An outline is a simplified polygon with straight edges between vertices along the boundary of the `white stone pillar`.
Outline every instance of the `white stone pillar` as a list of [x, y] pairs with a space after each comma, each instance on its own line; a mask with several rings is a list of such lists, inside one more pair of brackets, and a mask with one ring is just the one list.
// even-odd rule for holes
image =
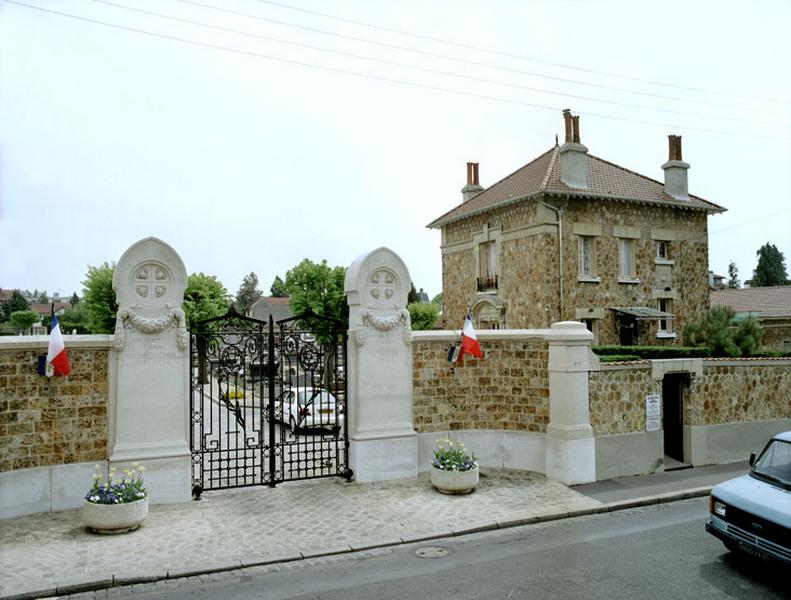
[[571, 485], [595, 481], [595, 440], [590, 422], [589, 403], [588, 373], [591, 369], [590, 356], [593, 336], [581, 322], [559, 322], [553, 324], [547, 338], [549, 345], [549, 380], [550, 422], [547, 428], [546, 441], [546, 476], [566, 484]]
[[349, 463], [358, 482], [418, 477], [417, 437], [412, 420], [412, 369], [411, 324], [406, 305], [411, 282], [407, 268], [398, 255], [386, 248], [380, 248], [356, 258], [347, 272], [345, 286], [350, 313], [347, 392], [349, 396]]
[[119, 306], [114, 339], [114, 360], [117, 371], [116, 384], [111, 393], [110, 428], [110, 464], [122, 467], [136, 460], [146, 467], [144, 478], [152, 503], [187, 502], [191, 497], [191, 463], [188, 428], [189, 420], [189, 340], [181, 307], [187, 282], [186, 270], [180, 257], [170, 246], [151, 236], [130, 246], [119, 260], [114, 272], [113, 285]]

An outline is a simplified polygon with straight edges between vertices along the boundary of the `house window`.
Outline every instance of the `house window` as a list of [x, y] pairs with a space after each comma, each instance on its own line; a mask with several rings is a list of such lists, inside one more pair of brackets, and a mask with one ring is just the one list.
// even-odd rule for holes
[[656, 250], [656, 255], [655, 255], [657, 259], [669, 259], [668, 245], [668, 241], [657, 241], [655, 246]]
[[[658, 320], [658, 331], [661, 332], [670, 333], [672, 330], [671, 324], [671, 320], [667, 318], [663, 318]], [[671, 299], [658, 299], [657, 308], [661, 311], [667, 313], [671, 313]]]
[[595, 255], [595, 238], [591, 236], [579, 236], [579, 276], [583, 278], [592, 278], [596, 276]]
[[497, 289], [496, 264], [496, 246], [494, 241], [481, 243], [479, 249], [480, 269], [478, 287], [479, 291], [490, 289]]
[[621, 238], [618, 240], [619, 244], [619, 278], [624, 279], [633, 279], [636, 277], [634, 247], [634, 240], [625, 238]]

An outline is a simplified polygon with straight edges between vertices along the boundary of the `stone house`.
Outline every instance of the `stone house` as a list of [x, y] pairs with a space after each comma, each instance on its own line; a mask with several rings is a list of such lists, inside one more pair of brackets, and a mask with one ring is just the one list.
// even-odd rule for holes
[[709, 308], [707, 217], [726, 209], [687, 192], [687, 163], [682, 161], [680, 136], [669, 135], [669, 159], [661, 166], [665, 173], [664, 184], [592, 155], [580, 141], [579, 118], [564, 110], [565, 143], [552, 148], [488, 188], [480, 187], [477, 162], [467, 164], [467, 184], [462, 190], [463, 202], [427, 225], [441, 230], [441, 241], [445, 327], [460, 327], [469, 309], [477, 329], [512, 329], [545, 328], [558, 321], [579, 320], [585, 323], [599, 344], [673, 344], [685, 324]]
[[774, 350], [791, 351], [791, 285], [719, 290], [710, 292], [710, 300], [711, 306], [728, 306], [736, 313], [736, 319], [752, 316], [756, 318], [763, 332], [762, 346]]

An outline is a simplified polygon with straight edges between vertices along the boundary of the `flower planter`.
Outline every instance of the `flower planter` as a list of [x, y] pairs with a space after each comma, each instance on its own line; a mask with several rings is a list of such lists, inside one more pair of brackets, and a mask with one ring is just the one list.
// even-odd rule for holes
[[84, 524], [92, 531], [102, 534], [112, 534], [123, 533], [137, 529], [148, 514], [149, 504], [148, 497], [132, 502], [116, 504], [96, 504], [85, 500], [83, 504], [82, 517]]
[[479, 468], [477, 467], [464, 471], [453, 471], [443, 470], [432, 467], [430, 474], [431, 483], [438, 491], [448, 494], [464, 494], [472, 492], [478, 484], [479, 478]]

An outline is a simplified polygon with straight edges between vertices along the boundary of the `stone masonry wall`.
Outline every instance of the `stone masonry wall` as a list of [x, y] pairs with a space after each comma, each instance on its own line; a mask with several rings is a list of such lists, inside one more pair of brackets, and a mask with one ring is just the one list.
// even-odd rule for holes
[[[685, 425], [694, 426], [760, 421], [791, 418], [791, 396], [787, 393], [791, 386], [791, 359], [704, 359], [703, 376], [691, 377], [690, 384], [684, 393], [683, 419]], [[637, 363], [602, 366], [602, 371], [589, 373], [590, 417], [595, 436], [645, 431], [645, 395], [662, 393], [662, 381], [652, 381], [650, 360]]]
[[758, 321], [763, 331], [762, 346], [774, 350], [780, 350], [787, 351], [791, 350], [791, 323], [791, 319], [763, 319]]
[[[499, 279], [498, 298], [506, 305], [506, 328], [541, 328], [559, 320], [574, 320], [589, 315], [594, 318], [596, 343], [609, 344], [618, 342], [613, 306], [636, 306], [657, 307], [657, 297], [670, 298], [673, 330], [678, 335], [689, 321], [709, 308], [707, 218], [704, 212], [635, 203], [593, 199], [571, 199], [548, 197], [543, 200], [563, 208], [563, 240], [564, 280], [563, 315], [559, 314], [559, 291], [557, 237], [554, 213], [536, 210], [537, 200], [519, 203], [446, 225], [443, 229], [443, 282], [445, 327], [452, 327], [463, 321], [467, 308], [476, 298], [476, 255], [479, 251], [472, 237], [485, 229], [498, 228], [503, 241], [498, 244], [497, 268]], [[595, 272], [599, 282], [579, 281], [579, 236], [574, 233], [575, 224], [601, 226], [601, 236], [595, 236]], [[633, 283], [619, 283], [617, 227], [639, 228], [640, 236], [634, 240], [637, 281]], [[641, 321], [637, 343], [645, 344], [680, 343], [680, 336], [668, 340], [656, 338], [656, 321]], [[655, 243], [660, 229], [668, 233], [668, 264], [660, 264], [655, 258]], [[660, 273], [671, 273], [669, 282], [660, 280]]]
[[72, 371], [68, 376], [50, 378], [36, 374], [37, 355], [47, 352], [45, 342], [34, 348], [8, 349], [6, 342], [0, 345], [0, 472], [18, 469], [103, 460], [107, 458], [109, 388], [108, 390], [108, 348], [74, 348], [66, 341]]
[[420, 433], [453, 430], [481, 429], [544, 432], [549, 421], [548, 345], [545, 341], [536, 339], [508, 339], [492, 340], [480, 335], [479, 339], [484, 355], [484, 360], [465, 357], [463, 366], [451, 367], [447, 361], [449, 339], [424, 339], [416, 331], [413, 343], [413, 414], [415, 429]]

